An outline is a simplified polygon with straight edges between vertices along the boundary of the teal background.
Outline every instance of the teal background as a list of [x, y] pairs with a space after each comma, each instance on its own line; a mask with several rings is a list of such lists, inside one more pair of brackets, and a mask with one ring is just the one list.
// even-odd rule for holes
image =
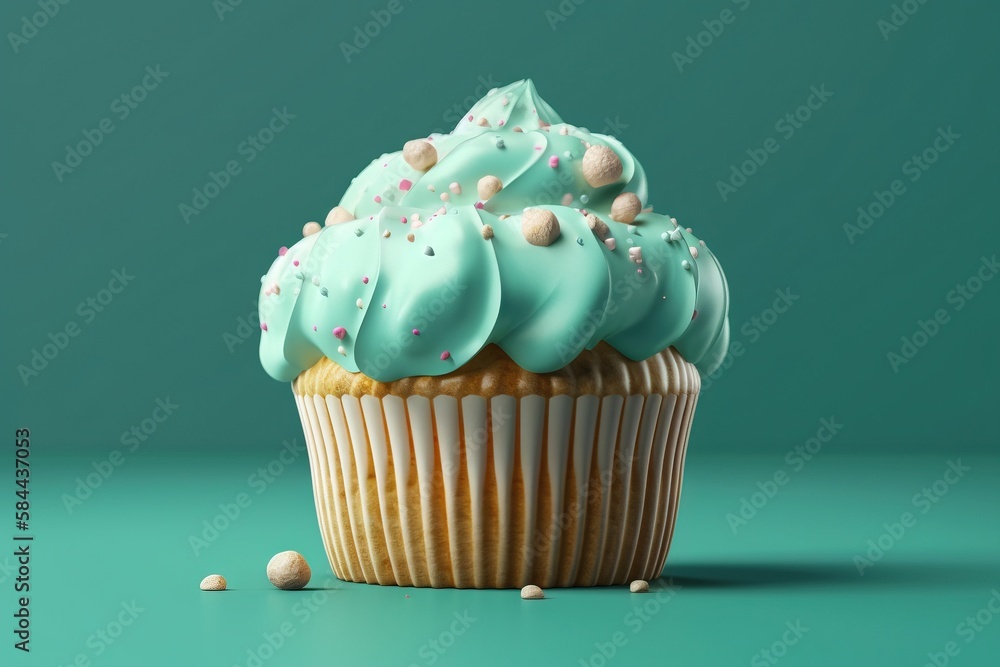
[[[296, 547], [312, 561], [317, 586], [332, 576], [318, 539], [305, 460], [297, 460], [207, 549], [195, 555], [187, 539], [248, 485], [248, 476], [275, 459], [285, 439], [303, 438], [288, 387], [265, 376], [256, 358], [257, 331], [237, 346], [225, 342], [255, 310], [258, 281], [279, 247], [298, 240], [303, 222], [322, 219], [367, 161], [431, 130], [447, 130], [486, 88], [527, 77], [567, 122], [617, 134], [647, 168], [653, 205], [694, 228], [721, 260], [730, 282], [733, 335], [745, 351], [704, 390], [693, 432], [678, 531], [665, 574], [685, 587], [609, 664], [746, 664], [797, 618], [813, 630], [779, 664], [922, 664], [1000, 584], [997, 503], [996, 334], [1000, 281], [991, 281], [959, 311], [947, 295], [1000, 249], [996, 214], [999, 6], [980, 2], [927, 2], [885, 40], [877, 25], [894, 11], [887, 2], [583, 2], [563, 21], [549, 23], [560, 2], [458, 3], [402, 0], [402, 11], [348, 64], [339, 46], [387, 3], [243, 2], [220, 18], [209, 0], [149, 4], [113, 0], [65, 5], [16, 52], [6, 37], [2, 52], [3, 219], [0, 223], [0, 266], [3, 272], [3, 429], [32, 428], [37, 650], [28, 658], [0, 645], [10, 664], [66, 664], [83, 651], [97, 664], [245, 664], [246, 652], [305, 596], [271, 590], [260, 572], [273, 552]], [[268, 664], [428, 664], [417, 650], [465, 608], [482, 619], [434, 664], [579, 664], [616, 630], [635, 601], [620, 590], [552, 592], [547, 602], [527, 605], [510, 592], [405, 591], [335, 583], [329, 600]], [[851, 561], [957, 458], [974, 469], [862, 578]], [[733, 533], [725, 518], [777, 470], [790, 470], [784, 456], [815, 435], [823, 417], [844, 427], [748, 525]], [[86, 638], [133, 597], [149, 610], [101, 657], [86, 648]], [[232, 159], [243, 171], [188, 225], [177, 209]], [[951, 317], [910, 362], [894, 371], [886, 357], [941, 307]], [[51, 165], [107, 116], [116, 128], [60, 183]], [[724, 202], [716, 184], [771, 136], [781, 148]], [[897, 178], [907, 191], [852, 244], [843, 228]], [[126, 460], [82, 505], [68, 511], [62, 497], [118, 449]], [[681, 72], [671, 57], [725, 8], [736, 18]], [[902, 165], [949, 126], [961, 138], [912, 184]], [[70, 322], [81, 332], [26, 385], [17, 369]], [[296, 118], [250, 163], [237, 147], [285, 106]], [[110, 106], [157, 64], [170, 75], [122, 121]], [[77, 309], [123, 267], [136, 278], [90, 322]], [[788, 140], [774, 126], [823, 85], [834, 95]], [[1000, 622], [963, 647], [954, 664], [984, 664], [1000, 651]], [[131, 452], [122, 436], [153, 414], [158, 398], [180, 406]], [[759, 336], [749, 332], [782, 288], [800, 298]], [[16, 0], [0, 6], [2, 32], [19, 31], [37, 2]], [[227, 575], [234, 590], [218, 597], [199, 594], [196, 582], [214, 570]], [[14, 606], [7, 568], [0, 568], [0, 608], [5, 619]]]

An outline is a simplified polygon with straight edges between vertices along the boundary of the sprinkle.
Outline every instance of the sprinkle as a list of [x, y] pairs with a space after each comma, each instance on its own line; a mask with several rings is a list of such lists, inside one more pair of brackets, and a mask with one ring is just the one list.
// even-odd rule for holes
[[582, 237], [577, 237], [576, 241], [580, 246], [584, 245], [584, 241]]
[[453, 182], [449, 184], [449, 189], [452, 193], [457, 194], [461, 194], [462, 190], [461, 185], [457, 182]]
[[481, 201], [477, 201], [474, 206], [477, 209], [483, 209], [484, 207], [484, 203]]
[[706, 247], [705, 241], [703, 240], [699, 240], [699, 245], [703, 247]]
[[325, 297], [328, 296], [328, 290], [326, 287], [322, 287], [320, 290], [320, 294]]
[[447, 212], [446, 208], [442, 205], [435, 213], [436, 216], [445, 215]]
[[641, 247], [637, 246], [628, 249], [629, 257], [631, 260], [638, 264], [642, 263], [642, 254]]
[[496, 147], [500, 149], [506, 148], [505, 147], [505, 143], [503, 139], [498, 139], [496, 142]]
[[365, 233], [363, 228], [357, 228], [355, 231], [355, 236], [360, 237]]
[[318, 222], [312, 221], [313, 222], [307, 222], [303, 227], [302, 232], [303, 238], [319, 232], [322, 228]]
[[292, 265], [298, 267], [300, 263], [299, 260], [293, 260]]
[[670, 219], [673, 224], [675, 227], [679, 226], [679, 224], [676, 218], [672, 217]]
[[523, 132], [522, 128], [519, 126], [515, 126], [513, 129], [514, 132]]
[[268, 330], [268, 327], [266, 323], [267, 322], [263, 322], [261, 323], [260, 324], [260, 329], [265, 332], [269, 331]]
[[337, 350], [342, 356], [346, 356], [346, 349], [343, 345], [339, 345], [341, 346], [338, 346]]
[[660, 238], [665, 241], [668, 241], [669, 237], [669, 235], [667, 232], [663, 232], [662, 234], [661, 232]]
[[682, 233], [679, 229], [675, 229], [670, 232], [670, 241], [679, 241], [682, 237]]
[[412, 242], [414, 241], [414, 236], [412, 233], [407, 235], [407, 241]]
[[534, 145], [534, 150], [539, 151], [541, 151], [543, 147], [542, 145], [536, 145], [535, 147]]
[[477, 186], [477, 193], [480, 199], [484, 201], [488, 200], [502, 190], [503, 186], [502, 182], [496, 175], [487, 175], [478, 180]]
[[387, 229], [382, 233], [383, 238], [388, 238], [391, 236], [391, 232]]
[[689, 233], [693, 233], [693, 232], [692, 228], [689, 227], [685, 230]]
[[695, 309], [692, 314], [692, 321], [697, 317], [698, 313], [697, 309], [696, 311]]
[[503, 126], [505, 125], [505, 121], [504, 119], [500, 119], [497, 124], [499, 125], [497, 126]]
[[548, 163], [551, 168], [557, 168], [559, 165], [559, 156], [553, 155], [549, 157]]
[[346, 335], [346, 329], [341, 326], [337, 326], [332, 331], [333, 335], [338, 339], [343, 340]]
[[412, 140], [403, 145], [403, 158], [410, 166], [419, 171], [426, 171], [437, 163], [438, 158], [436, 149], [428, 141], [422, 140]]
[[313, 328], [312, 326], [313, 331], [317, 331], [317, 325], [313, 325]]
[[375, 195], [373, 199], [375, 203], [381, 203], [382, 199], [381, 196], [377, 195]]
[[358, 298], [356, 301], [356, 305], [359, 309], [363, 309], [363, 302], [361, 298]]
[[474, 118], [474, 117], [471, 113], [467, 118], [468, 121], [472, 121]]
[[635, 193], [629, 192], [625, 192], [618, 195], [612, 203], [610, 217], [616, 221], [626, 223], [632, 223], [637, 215], [642, 211], [642, 202]]
[[320, 282], [319, 276], [318, 275], [314, 275], [311, 280], [312, 284], [315, 286], [319, 286]]
[[407, 191], [410, 190], [413, 184], [409, 179], [401, 179], [399, 183], [398, 188], [403, 191]]
[[383, 303], [382, 306], [383, 309], [386, 309], [387, 308], [387, 304]]
[[568, 135], [569, 131], [568, 127], [564, 125], [559, 130], [559, 134], [564, 135]]
[[287, 247], [283, 246], [279, 248], [278, 254], [279, 256], [283, 256], [287, 253], [288, 249]]
[[503, 98], [502, 96], [501, 102], [502, 106], [506, 106], [509, 104], [509, 100], [505, 95]]
[[413, 330], [412, 328], [412, 334], [418, 336], [420, 335], [420, 333], [419, 329], [414, 328]]
[[478, 122], [478, 125], [484, 127], [490, 127], [490, 125], [488, 121], [485, 117], [481, 117]]
[[592, 145], [586, 151], [583, 158], [583, 174], [586, 181], [593, 187], [599, 187], [616, 182], [621, 177], [623, 170], [623, 165], [615, 152], [606, 146]]
[[563, 206], [570, 206], [573, 200], [573, 195], [570, 193], [565, 193], [562, 198], [561, 202]]
[[686, 270], [691, 270], [691, 263], [687, 260], [683, 260], [681, 263], [682, 267]]
[[637, 232], [637, 227], [634, 225], [628, 225], [627, 227], [627, 231], [631, 234], [636, 234]]
[[698, 253], [698, 248], [694, 246], [689, 246], [689, 251], [692, 257], [692, 258], [697, 259], [699, 252]]
[[434, 186], [433, 184], [429, 184], [427, 187], [427, 190], [432, 193], [436, 191]]
[[488, 240], [494, 237], [494, 232], [492, 226], [487, 224], [482, 227], [481, 233], [483, 238]]
[[294, 277], [299, 280], [302, 280], [304, 277], [302, 271], [297, 271], [294, 273]]
[[364, 284], [368, 284], [369, 282], [369, 277], [367, 276], [363, 276], [362, 279], [362, 283]]
[[424, 251], [423, 251], [425, 255], [430, 256], [434, 256], [434, 251], [432, 247], [428, 245], [428, 246], [425, 247]]
[[581, 203], [586, 204], [589, 202], [589, 196], [586, 194], [581, 194], [579, 198], [581, 202]]
[[260, 278], [260, 283], [263, 284], [266, 279], [266, 275], [262, 275]]
[[443, 201], [448, 201], [450, 198], [450, 194], [446, 192], [442, 192], [440, 195], [440, 199]]
[[340, 223], [350, 221], [355, 219], [355, 217], [350, 211], [343, 207], [338, 205], [331, 210], [326, 217], [325, 222], [325, 226], [331, 226]]
[[272, 293], [276, 295], [280, 295], [281, 291], [280, 287], [277, 283], [273, 283], [265, 293], [268, 294]]
[[405, 216], [400, 218], [400, 222], [403, 224], [405, 224], [407, 223], [407, 219]]
[[443, 362], [444, 361], [450, 358], [450, 356], [451, 356], [449, 351], [446, 350], [441, 353], [440, 358]]
[[604, 240], [605, 245], [612, 251], [616, 249], [616, 242], [614, 238], [609, 238]]

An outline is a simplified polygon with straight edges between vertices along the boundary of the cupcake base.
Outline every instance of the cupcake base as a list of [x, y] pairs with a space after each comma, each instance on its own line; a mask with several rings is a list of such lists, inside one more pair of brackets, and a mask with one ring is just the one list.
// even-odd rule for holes
[[678, 505], [686, 446], [701, 381], [696, 370], [681, 359], [671, 375], [671, 393], [594, 396], [429, 396], [295, 394], [308, 446], [318, 518], [327, 553], [335, 574], [342, 580], [404, 586], [476, 588], [518, 588], [530, 583], [545, 587], [612, 585], [660, 576], [670, 544]]

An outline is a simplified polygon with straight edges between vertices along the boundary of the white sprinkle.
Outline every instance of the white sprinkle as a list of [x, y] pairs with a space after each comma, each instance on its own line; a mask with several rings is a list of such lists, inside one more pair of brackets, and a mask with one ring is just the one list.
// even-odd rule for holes
[[357, 307], [360, 309], [364, 308], [363, 307], [363, 302], [361, 298], [358, 298], [356, 302]]
[[339, 345], [337, 349], [338, 353], [342, 354], [340, 355], [346, 356], [346, 349], [343, 345]]

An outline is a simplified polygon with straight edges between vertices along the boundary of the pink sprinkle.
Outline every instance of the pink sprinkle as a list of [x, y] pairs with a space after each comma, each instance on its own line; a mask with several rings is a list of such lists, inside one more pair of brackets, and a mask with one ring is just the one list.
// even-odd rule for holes
[[692, 316], [692, 320], [693, 320], [697, 317], [698, 313], [698, 311], [696, 310], [694, 310]]
[[373, 197], [375, 203], [381, 203], [382, 199], [380, 195], [375, 195], [374, 198]]
[[484, 203], [481, 201], [477, 201], [475, 205], [475, 208], [479, 209], [483, 209], [484, 207]]
[[549, 165], [550, 167], [554, 168], [558, 167], [559, 163], [559, 157], [554, 155], [549, 157]]
[[268, 331], [268, 327], [266, 323], [264, 322], [263, 321], [260, 325], [260, 329], [265, 332]]
[[442, 361], [446, 360], [450, 358], [450, 353], [446, 350], [441, 353], [440, 358]]
[[387, 164], [389, 163], [383, 163], [383, 168], [387, 167]]
[[698, 257], [699, 253], [697, 247], [693, 246], [689, 246], [689, 251], [692, 257], [696, 259]]
[[293, 266], [299, 266], [299, 260], [293, 260]]
[[502, 126], [505, 124], [505, 120], [502, 119], [498, 121], [498, 126]]
[[608, 250], [615, 250], [616, 246], [616, 240], [613, 238], [609, 238], [604, 241], [605, 245], [610, 249]]
[[313, 331], [317, 331], [317, 326], [315, 325], [313, 325]]
[[412, 331], [412, 334], [415, 335], [420, 335], [420, 333], [419, 329], [414, 328]]
[[346, 334], [346, 328], [339, 326], [334, 328], [332, 332], [335, 337], [341, 340], [345, 338]]
[[387, 308], [387, 304], [382, 304], [382, 308], [384, 309]]
[[643, 272], [641, 268], [639, 269], [637, 269], [637, 273], [640, 274], [644, 273]]
[[405, 191], [410, 190], [412, 186], [412, 182], [407, 179], [401, 179], [399, 183], [399, 189]]
[[403, 224], [405, 224], [407, 223], [407, 219], [405, 216], [400, 218], [400, 222]]
[[363, 284], [368, 284], [369, 280], [369, 277], [367, 276], [363, 276], [362, 280]]
[[405, 598], [409, 598], [411, 597], [407, 594], [406, 596], [405, 594]]
[[536, 145], [535, 147], [534, 145], [534, 150], [541, 151], [543, 147], [540, 145]]
[[446, 208], [443, 206], [437, 210], [435, 214], [438, 215], [444, 215], [447, 213]]
[[280, 247], [278, 252], [279, 256], [283, 256], [287, 253], [288, 249], [287, 247], [283, 246], [281, 247]]
[[467, 120], [472, 121], [474, 118], [474, 116], [470, 114], [467, 118]]

